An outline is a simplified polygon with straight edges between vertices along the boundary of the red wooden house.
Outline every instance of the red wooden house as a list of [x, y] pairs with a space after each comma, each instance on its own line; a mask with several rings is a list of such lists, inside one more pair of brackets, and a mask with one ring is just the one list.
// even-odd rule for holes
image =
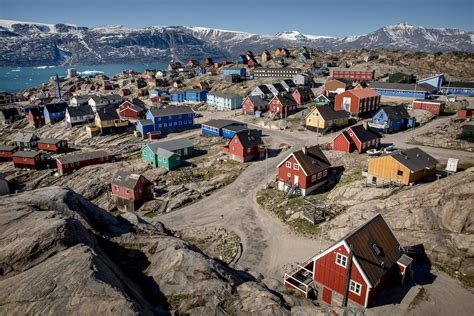
[[58, 153], [67, 151], [68, 147], [68, 143], [67, 140], [58, 139], [50, 138], [43, 138], [38, 141], [38, 148], [45, 151], [53, 152]]
[[407, 275], [410, 276], [412, 259], [401, 252], [401, 246], [381, 214], [378, 214], [368, 221], [342, 238], [324, 251], [311, 258], [292, 272], [285, 274], [285, 286], [303, 293], [307, 297], [316, 298], [328, 304], [343, 306], [354, 304], [358, 306], [369, 307], [377, 295], [382, 292], [393, 279], [398, 278], [399, 283], [403, 283]]
[[260, 136], [260, 132], [254, 129], [248, 130], [243, 130], [236, 132], [232, 138], [229, 141], [228, 145], [222, 148], [222, 151], [228, 154], [230, 159], [241, 162], [245, 162], [264, 157], [265, 153], [265, 149], [263, 146], [264, 144]]
[[300, 150], [292, 153], [288, 156], [277, 166], [278, 170], [278, 174], [277, 178], [279, 191], [280, 190], [290, 193], [302, 194], [300, 195], [304, 196], [308, 195], [326, 182], [328, 178], [329, 169], [331, 165], [329, 161], [322, 151], [319, 146], [313, 146], [311, 147], [304, 147]]
[[414, 100], [412, 104], [412, 108], [418, 110], [425, 110], [430, 112], [435, 115], [439, 115], [443, 113], [444, 111], [445, 106], [445, 102], [444, 101], [419, 99], [420, 100]]
[[126, 211], [135, 211], [145, 200], [150, 198], [153, 196], [152, 187], [152, 183], [142, 175], [135, 174], [131, 174], [121, 171], [119, 171], [114, 177], [111, 186], [112, 195], [114, 196], [117, 208]]
[[38, 128], [45, 125], [44, 107], [30, 107], [28, 113], [28, 120], [30, 124], [36, 128]]
[[67, 154], [57, 158], [56, 162], [59, 174], [63, 175], [63, 174], [71, 172], [87, 166], [105, 163], [110, 162], [116, 157], [112, 154], [102, 150], [97, 151], [74, 153]]
[[13, 154], [19, 149], [18, 146], [12, 145], [0, 145], [0, 161], [8, 161], [13, 159]]
[[292, 96], [295, 100], [298, 105], [309, 102], [314, 98], [314, 95], [310, 87], [305, 86], [303, 87], [299, 87], [294, 90], [292, 94]]
[[275, 113], [279, 115], [281, 119], [282, 118], [286, 116], [295, 112], [297, 108], [297, 104], [294, 98], [289, 94], [278, 94], [270, 101], [269, 106], [269, 110], [271, 113]]
[[247, 114], [254, 115], [256, 111], [264, 112], [264, 111], [268, 110], [268, 101], [263, 98], [260, 96], [254, 96], [248, 95], [242, 102], [242, 109], [244, 114]]
[[33, 169], [37, 170], [43, 168], [46, 163], [46, 158], [42, 152], [34, 151], [16, 151], [12, 157], [15, 168], [22, 168]]
[[467, 118], [474, 118], [474, 109], [459, 109], [457, 112], [457, 116], [460, 118], [466, 119]]
[[380, 101], [381, 97], [379, 93], [371, 89], [366, 88], [362, 89], [356, 89], [348, 90], [339, 94], [335, 96], [335, 100], [334, 109], [337, 111], [345, 110], [355, 116], [359, 116], [365, 113], [374, 111], [380, 109]]
[[344, 131], [340, 133], [333, 139], [332, 146], [333, 150], [337, 151], [341, 151], [349, 153], [356, 151], [359, 153], [363, 153], [372, 148], [377, 148], [380, 144], [380, 136], [372, 131], [366, 129], [361, 125], [357, 125], [351, 127]]
[[129, 101], [125, 101], [119, 106], [118, 111], [119, 117], [122, 119], [136, 119], [134, 120], [142, 119], [145, 117], [146, 113], [146, 109], [143, 107], [139, 105], [133, 103]]

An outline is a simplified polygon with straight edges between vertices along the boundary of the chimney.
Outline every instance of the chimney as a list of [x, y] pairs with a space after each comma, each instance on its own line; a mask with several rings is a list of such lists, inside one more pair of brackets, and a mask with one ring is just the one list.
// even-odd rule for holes
[[302, 150], [303, 154], [305, 154], [306, 156], [307, 152], [307, 147], [305, 146], [301, 148], [303, 149]]

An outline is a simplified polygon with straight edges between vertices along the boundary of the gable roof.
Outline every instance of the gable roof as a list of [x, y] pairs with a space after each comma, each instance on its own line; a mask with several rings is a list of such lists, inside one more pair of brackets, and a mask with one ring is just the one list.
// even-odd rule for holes
[[388, 154], [393, 158], [413, 172], [417, 172], [426, 169], [431, 169], [435, 168], [438, 162], [435, 158], [418, 148], [410, 148], [412, 149], [403, 150]]
[[208, 99], [210, 95], [211, 96], [222, 98], [232, 99], [235, 98], [240, 96], [237, 94], [226, 93], [222, 92], [214, 91], [208, 93]]
[[259, 96], [255, 96], [249, 95], [247, 97], [253, 105], [255, 107], [264, 107], [268, 106], [268, 102], [267, 100], [262, 98]]
[[388, 106], [381, 109], [381, 111], [384, 111], [390, 119], [402, 119], [406, 118], [406, 119], [410, 118], [410, 116], [407, 110], [404, 105], [397, 105], [395, 106]]
[[349, 93], [354, 95], [359, 98], [377, 97], [381, 95], [376, 91], [368, 88], [363, 88], [361, 89], [357, 89], [347, 90], [346, 93]]
[[375, 89], [396, 90], [408, 91], [411, 92], [417, 90], [415, 91], [424, 92], [429, 92], [433, 90], [433, 88], [431, 85], [423, 84], [418, 84], [396, 83], [382, 82], [378, 81], [380, 82], [373, 82], [369, 84], [370, 88]]
[[30, 142], [33, 140], [38, 138], [35, 133], [30, 133], [18, 132], [15, 137], [14, 141], [17, 142]]
[[152, 152], [157, 153], [158, 149], [160, 149], [172, 152], [181, 149], [192, 147], [194, 147], [194, 144], [187, 138], [178, 138], [178, 139], [156, 142], [149, 144], [148, 146]]
[[284, 107], [297, 106], [297, 104], [295, 100], [291, 94], [279, 94], [275, 96], [274, 99], [277, 98], [282, 105]]
[[144, 178], [144, 181], [149, 182], [149, 180], [142, 176], [142, 175], [129, 173], [124, 171], [118, 171], [115, 175], [112, 181], [112, 184], [115, 185], [122, 186], [129, 189], [134, 189], [137, 185], [140, 179], [140, 178]]
[[303, 170], [306, 176], [312, 175], [328, 168], [332, 165], [324, 154], [319, 146], [315, 145], [310, 147], [304, 147], [300, 150], [293, 152], [278, 164], [277, 167], [278, 168], [292, 156], [296, 159]]
[[253, 91], [257, 90], [258, 89], [264, 94], [272, 94], [271, 90], [267, 87], [269, 86], [264, 85], [260, 85], [256, 87]]
[[15, 151], [17, 152], [13, 153], [13, 157], [29, 158], [33, 158], [41, 154], [41, 152], [35, 151]]
[[1, 145], [0, 143], [0, 151], [7, 151], [9, 152], [14, 150], [18, 148], [16, 145]]
[[38, 142], [38, 143], [51, 144], [56, 144], [62, 141], [61, 139], [51, 138], [41, 138]]
[[113, 156], [112, 154], [106, 151], [102, 150], [98, 150], [98, 151], [87, 152], [71, 153], [60, 156], [56, 158], [61, 164], [80, 162], [81, 161], [95, 159], [103, 157], [109, 157]]
[[[237, 132], [234, 137], [237, 137], [240, 141], [244, 148], [250, 148], [255, 146], [259, 146], [264, 144], [259, 133], [256, 129], [246, 129]], [[232, 141], [231, 139], [230, 142]]]
[[474, 89], [474, 82], [444, 82], [442, 85], [443, 88], [459, 88], [470, 89]]
[[[140, 112], [146, 110], [141, 106], [140, 106], [129, 101], [125, 101], [119, 106], [122, 107], [125, 105], [126, 105], [128, 109], [132, 109], [131, 110], [136, 112]], [[120, 110], [119, 108], [120, 113], [122, 111], [124, 111], [124, 109]]]
[[297, 91], [300, 95], [305, 96], [312, 96], [313, 94], [313, 93], [310, 87], [304, 86], [303, 87], [299, 87], [294, 90], [295, 93]]
[[334, 120], [347, 118], [351, 115], [345, 111], [334, 111], [331, 106], [327, 105], [319, 105], [314, 108], [308, 115], [310, 115], [313, 111], [317, 110], [322, 118], [326, 121], [329, 120]]
[[370, 140], [374, 139], [378, 139], [381, 137], [380, 136], [373, 132], [369, 130], [365, 129], [363, 125], [357, 125], [349, 128], [347, 131], [351, 130], [359, 140], [359, 141], [364, 142], [370, 141]]
[[166, 106], [168, 107], [157, 108], [153, 108], [149, 109], [150, 113], [155, 117], [185, 114], [194, 114], [194, 112], [191, 107], [185, 106]]
[[96, 112], [100, 120], [102, 121], [119, 120], [120, 118], [116, 110], [117, 109], [109, 108], [104, 108]]
[[93, 114], [93, 111], [90, 105], [86, 103], [87, 104], [80, 105], [76, 107], [72, 106], [66, 108], [66, 112], [68, 112], [69, 116], [72, 117], [82, 116], [89, 115]]
[[45, 107], [49, 113], [58, 113], [66, 111], [67, 105], [65, 102], [60, 102], [62, 103], [54, 103], [46, 104]]
[[202, 123], [202, 125], [205, 125], [220, 129], [232, 126], [242, 126], [247, 124], [231, 120], [221, 119], [216, 119], [214, 120], [210, 120], [206, 122]]

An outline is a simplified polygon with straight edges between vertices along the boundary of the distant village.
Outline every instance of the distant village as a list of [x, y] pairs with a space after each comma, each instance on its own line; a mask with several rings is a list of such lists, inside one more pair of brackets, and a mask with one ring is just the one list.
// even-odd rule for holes
[[[383, 78], [373, 69], [361, 69], [355, 65], [313, 60], [311, 48], [302, 47], [297, 49], [279, 48], [273, 51], [244, 52], [233, 61], [191, 60], [184, 63], [171, 62], [167, 69], [152, 69], [139, 73], [128, 71], [109, 77], [103, 74], [81, 78], [74, 69], [69, 69], [67, 77], [56, 77], [41, 87], [17, 93], [0, 93], [0, 122], [3, 134], [0, 143], [0, 195], [28, 190], [28, 186], [19, 186], [18, 172], [48, 171], [45, 177], [63, 177], [77, 173], [81, 168], [125, 161], [131, 168], [116, 170], [107, 186], [106, 197], [117, 212], [138, 212], [147, 201], [162, 198], [165, 187], [135, 171], [134, 164], [140, 160], [147, 168], [160, 170], [160, 175], [183, 177], [185, 173], [192, 174], [198, 163], [213, 168], [223, 161], [243, 167], [260, 162], [263, 169], [269, 157], [276, 157], [278, 164], [261, 181], [267, 190], [280, 191], [286, 199], [312, 196], [330, 191], [345, 172], [351, 172], [349, 163], [343, 171], [335, 166], [334, 157], [363, 157], [365, 167], [352, 166], [364, 180], [364, 185], [373, 188], [409, 188], [457, 173], [464, 160], [454, 154], [442, 160], [427, 152], [426, 148], [441, 148], [474, 152], [474, 82], [454, 82], [442, 73], [418, 78], [417, 74], [394, 72]], [[388, 275], [395, 273], [400, 284], [410, 278], [413, 258], [400, 245], [381, 214], [371, 219], [336, 243], [282, 276], [286, 287], [307, 297], [329, 304], [353, 304], [367, 308], [389, 281]], [[416, 135], [421, 127], [448, 116], [447, 127], [454, 129], [442, 143], [427, 144], [428, 136]], [[304, 215], [303, 221], [316, 225], [338, 215], [319, 206]], [[107, 141], [115, 137], [131, 139], [121, 148], [107, 145]], [[396, 143], [396, 135], [408, 135], [409, 148]], [[85, 144], [69, 138], [70, 130], [90, 142]], [[369, 62], [383, 57], [367, 54], [363, 59]], [[65, 137], [49, 137], [47, 130], [55, 131]], [[304, 146], [295, 147], [298, 137], [304, 137]], [[211, 139], [213, 146], [201, 145]]]

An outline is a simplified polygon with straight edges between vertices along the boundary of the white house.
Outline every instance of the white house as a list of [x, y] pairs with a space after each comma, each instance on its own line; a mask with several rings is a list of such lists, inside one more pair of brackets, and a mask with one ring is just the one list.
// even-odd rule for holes
[[75, 107], [67, 107], [65, 117], [67, 124], [68, 128], [73, 126], [91, 122], [92, 121], [93, 121], [95, 116], [90, 105], [88, 104], [84, 104], [86, 105], [82, 105]]
[[296, 75], [293, 78], [294, 83], [297, 85], [302, 85], [306, 86], [307, 85], [311, 85], [313, 81], [313, 76], [307, 73], [301, 73]]
[[207, 94], [207, 103], [214, 106], [219, 110], [232, 110], [237, 109], [242, 107], [242, 96], [241, 96], [237, 94], [230, 94], [218, 92], [211, 92]]

